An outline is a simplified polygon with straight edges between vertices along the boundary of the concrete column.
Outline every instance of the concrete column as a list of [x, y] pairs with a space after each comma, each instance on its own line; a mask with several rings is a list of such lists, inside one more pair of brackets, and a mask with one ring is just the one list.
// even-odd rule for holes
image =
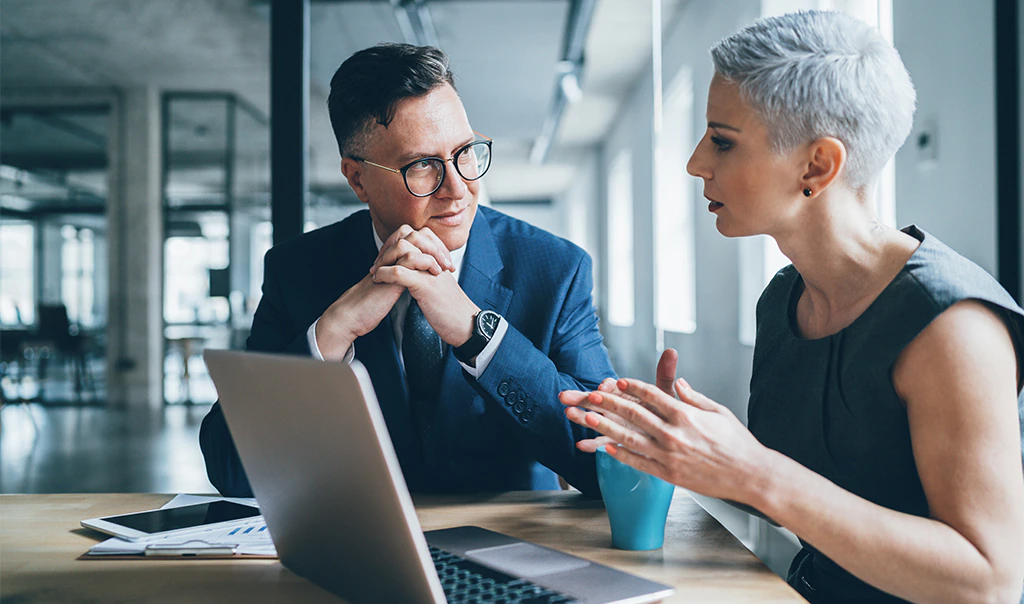
[[108, 365], [109, 402], [113, 405], [145, 405], [157, 407], [163, 404], [162, 264], [163, 236], [161, 189], [161, 108], [159, 90], [151, 87], [124, 90], [120, 95], [113, 111], [109, 166], [110, 192], [108, 207], [109, 288]]

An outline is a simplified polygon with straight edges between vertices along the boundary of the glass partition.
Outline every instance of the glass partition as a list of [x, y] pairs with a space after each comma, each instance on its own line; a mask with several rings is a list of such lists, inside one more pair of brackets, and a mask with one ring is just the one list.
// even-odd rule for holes
[[269, 220], [269, 134], [266, 117], [233, 95], [209, 93], [167, 93], [164, 98], [164, 209], [165, 213], [164, 270], [164, 398], [167, 403], [213, 403], [217, 394], [201, 360], [204, 348], [243, 348], [258, 299], [258, 290], [251, 287], [255, 227]]
[[107, 273], [107, 222], [109, 106], [101, 105], [80, 106], [10, 106], [0, 111], [0, 264], [0, 392], [4, 401], [31, 401], [52, 404], [95, 404], [106, 400], [105, 372], [108, 280]]

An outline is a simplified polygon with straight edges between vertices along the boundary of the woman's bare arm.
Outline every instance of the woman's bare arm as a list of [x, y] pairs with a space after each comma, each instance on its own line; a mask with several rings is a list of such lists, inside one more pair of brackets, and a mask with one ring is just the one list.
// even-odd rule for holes
[[564, 403], [621, 416], [647, 434], [643, 436], [597, 414], [568, 409], [569, 418], [598, 429], [626, 447], [608, 447], [623, 461], [702, 494], [751, 505], [788, 528], [850, 572], [875, 587], [912, 601], [945, 602], [1019, 602], [1024, 584], [1024, 485], [1017, 404], [1017, 368], [1009, 332], [997, 316], [980, 302], [963, 302], [944, 312], [903, 352], [894, 372], [894, 384], [907, 404], [914, 455], [933, 517], [923, 518], [887, 509], [848, 492], [782, 454], [761, 446], [727, 409], [678, 382], [676, 391], [684, 405], [654, 388], [632, 380], [620, 381], [619, 389], [645, 400], [644, 408], [607, 393], [563, 394]]

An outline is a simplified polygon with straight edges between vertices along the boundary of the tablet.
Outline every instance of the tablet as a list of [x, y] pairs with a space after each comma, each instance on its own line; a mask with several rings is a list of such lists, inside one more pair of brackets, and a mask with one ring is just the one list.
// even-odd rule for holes
[[243, 524], [259, 520], [260, 514], [259, 508], [227, 501], [219, 500], [199, 504], [153, 510], [121, 515], [82, 520], [82, 526], [128, 540], [138, 540], [150, 537], [160, 537], [219, 528], [232, 524]]

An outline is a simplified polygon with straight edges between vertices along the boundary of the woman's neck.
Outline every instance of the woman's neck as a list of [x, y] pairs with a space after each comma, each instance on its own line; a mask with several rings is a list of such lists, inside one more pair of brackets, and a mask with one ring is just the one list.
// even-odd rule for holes
[[821, 337], [837, 332], [852, 323], [877, 297], [900, 271], [919, 244], [916, 239], [878, 222], [873, 213], [871, 199], [861, 200], [849, 192], [839, 191], [808, 205], [788, 230], [774, 234], [781, 251], [790, 259], [804, 281], [805, 289], [797, 308], [798, 323], [805, 337]]

